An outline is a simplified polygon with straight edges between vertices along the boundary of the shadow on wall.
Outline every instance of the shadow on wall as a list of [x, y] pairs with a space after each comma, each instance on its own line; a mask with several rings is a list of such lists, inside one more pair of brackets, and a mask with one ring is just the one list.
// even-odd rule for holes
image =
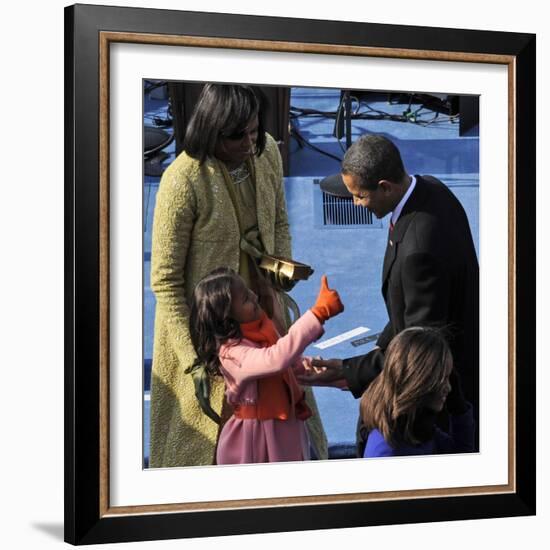
[[34, 523], [30, 525], [32, 528], [45, 534], [58, 541], [64, 542], [64, 525], [61, 523]]

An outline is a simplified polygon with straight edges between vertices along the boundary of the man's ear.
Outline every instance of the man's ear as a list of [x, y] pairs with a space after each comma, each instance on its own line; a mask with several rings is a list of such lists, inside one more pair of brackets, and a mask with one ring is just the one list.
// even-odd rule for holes
[[381, 189], [385, 194], [389, 194], [393, 193], [394, 189], [394, 184], [388, 180], [384, 179], [380, 180], [379, 180], [378, 184], [380, 190]]

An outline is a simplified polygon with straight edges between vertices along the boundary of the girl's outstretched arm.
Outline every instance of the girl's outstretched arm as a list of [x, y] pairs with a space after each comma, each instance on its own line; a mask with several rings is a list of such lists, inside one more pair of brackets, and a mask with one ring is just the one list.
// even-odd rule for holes
[[290, 328], [288, 333], [279, 339], [276, 344], [269, 347], [259, 348], [246, 339], [236, 344], [226, 344], [220, 350], [220, 358], [223, 368], [230, 372], [236, 383], [240, 384], [245, 381], [265, 377], [282, 371], [292, 366], [300, 359], [303, 352], [307, 346], [319, 338], [324, 332], [322, 325], [314, 314], [309, 310], [304, 314]]

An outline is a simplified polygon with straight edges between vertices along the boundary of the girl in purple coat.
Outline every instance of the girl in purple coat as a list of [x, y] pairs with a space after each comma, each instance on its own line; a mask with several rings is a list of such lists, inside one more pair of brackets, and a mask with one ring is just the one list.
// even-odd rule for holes
[[305, 421], [312, 414], [305, 402], [303, 389], [297, 383], [295, 375], [304, 371], [302, 354], [305, 348], [323, 334], [323, 322], [344, 310], [337, 292], [328, 288], [327, 279], [323, 276], [319, 295], [316, 304], [296, 321], [285, 336], [280, 337], [273, 323], [259, 305], [257, 296], [245, 284], [242, 278], [229, 268], [218, 268], [202, 279], [194, 291], [190, 320], [190, 332], [198, 358], [212, 375], [220, 374], [224, 377], [227, 400], [234, 410], [232, 415], [222, 428], [217, 445], [216, 462], [220, 464], [234, 464], [304, 460], [309, 458], [309, 444]]
[[[383, 370], [361, 397], [361, 415], [364, 427], [369, 431], [363, 457], [395, 456], [469, 452], [474, 450], [474, 424], [471, 405], [463, 397], [458, 374], [453, 368], [452, 356], [446, 341], [438, 330], [432, 328], [410, 327], [393, 338], [386, 352]], [[445, 404], [449, 415], [449, 431], [444, 431], [437, 426], [436, 421]]]

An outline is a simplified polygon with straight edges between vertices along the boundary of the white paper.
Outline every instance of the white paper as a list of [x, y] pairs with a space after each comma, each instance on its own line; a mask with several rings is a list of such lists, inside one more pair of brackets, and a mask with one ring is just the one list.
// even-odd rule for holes
[[325, 349], [331, 347], [356, 336], [370, 331], [370, 328], [364, 327], [358, 327], [351, 330], [340, 334], [336, 336], [318, 343], [313, 346], [320, 349]]

